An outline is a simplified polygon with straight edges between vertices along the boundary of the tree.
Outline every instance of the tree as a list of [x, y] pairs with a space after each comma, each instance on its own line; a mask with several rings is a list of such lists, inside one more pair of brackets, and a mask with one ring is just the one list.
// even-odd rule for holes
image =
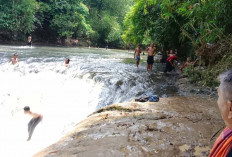
[[91, 37], [91, 40], [94, 45], [105, 46], [107, 43], [114, 47], [123, 47], [122, 32], [123, 34], [123, 19], [131, 4], [132, 0], [116, 0], [118, 1], [112, 0], [85, 0], [84, 2], [88, 7], [90, 11], [89, 22], [90, 20], [90, 25], [92, 26], [94, 33]]
[[39, 8], [36, 16], [38, 20], [36, 34], [42, 38], [43, 39], [47, 38], [47, 40], [52, 40], [56, 41], [56, 38], [77, 37], [88, 37], [92, 32], [91, 26], [88, 23], [87, 18], [88, 20], [89, 11], [87, 7], [83, 4], [81, 0], [71, 0], [67, 1], [59, 0], [47, 0], [45, 1], [39, 1]]
[[35, 0], [7, 0], [9, 1], [0, 0], [0, 35], [6, 38], [10, 39], [14, 38], [18, 38], [24, 39], [22, 38], [26, 36], [24, 35], [31, 32], [35, 29], [34, 25], [35, 19], [36, 21], [35, 15], [37, 4]]

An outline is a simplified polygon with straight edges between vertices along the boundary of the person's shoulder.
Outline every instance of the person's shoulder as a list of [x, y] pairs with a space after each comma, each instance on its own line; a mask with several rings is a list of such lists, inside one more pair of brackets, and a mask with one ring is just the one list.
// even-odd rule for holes
[[44, 119], [43, 118], [43, 115], [41, 113], [39, 116], [40, 120]]

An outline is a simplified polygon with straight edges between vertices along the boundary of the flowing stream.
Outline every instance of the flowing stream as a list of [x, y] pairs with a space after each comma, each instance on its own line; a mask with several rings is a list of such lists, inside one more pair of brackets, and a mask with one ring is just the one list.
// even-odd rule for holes
[[[122, 51], [118, 50], [91, 49], [77, 48], [43, 47], [11, 46], [0, 46], [0, 121], [1, 125], [0, 134], [0, 156], [15, 157], [29, 157], [49, 145], [57, 141], [75, 126], [75, 124], [82, 120], [90, 114], [100, 108], [115, 103], [130, 101], [135, 98], [145, 95], [156, 94], [162, 97], [167, 97], [179, 94], [175, 82], [175, 76], [164, 76], [162, 72], [162, 66], [157, 63], [153, 66], [153, 72], [149, 74], [146, 70], [146, 66], [142, 65], [138, 68], [133, 64], [126, 64], [121, 61], [125, 58], [133, 58], [133, 52]], [[30, 142], [26, 141], [27, 137], [27, 125], [31, 117], [23, 113], [23, 106], [30, 106], [32, 112], [41, 113], [44, 117], [42, 122], [38, 124]], [[12, 65], [9, 61], [12, 57], [14, 53], [18, 53], [20, 62], [16, 65]], [[64, 62], [66, 57], [70, 58], [70, 67], [65, 67]], [[147, 56], [141, 56], [145, 59]]]

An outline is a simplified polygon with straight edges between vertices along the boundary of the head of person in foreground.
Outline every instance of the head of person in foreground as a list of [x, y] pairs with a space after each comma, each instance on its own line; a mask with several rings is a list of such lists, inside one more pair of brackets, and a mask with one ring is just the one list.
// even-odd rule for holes
[[217, 101], [219, 109], [221, 113], [222, 119], [223, 119], [225, 123], [228, 128], [232, 129], [232, 69], [230, 69], [225, 72], [219, 75], [218, 80], [219, 78], [220, 84], [220, 85], [218, 89], [218, 101]]
[[24, 109], [24, 113], [26, 114], [30, 113], [30, 107], [29, 106], [25, 106]]

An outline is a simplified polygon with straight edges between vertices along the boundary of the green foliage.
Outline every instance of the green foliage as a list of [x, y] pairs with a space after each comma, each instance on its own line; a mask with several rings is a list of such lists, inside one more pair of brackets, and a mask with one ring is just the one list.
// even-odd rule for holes
[[107, 44], [111, 47], [123, 47], [124, 44], [122, 39], [123, 27], [123, 19], [129, 8], [132, 4], [133, 0], [58, 0], [7, 0], [9, 1], [0, 0], [0, 36], [3, 40], [7, 38], [10, 40], [14, 39], [17, 40], [25, 40], [28, 34], [32, 33], [33, 37], [33, 40], [40, 40], [44, 42], [56, 42], [57, 39], [64, 39], [68, 37], [75, 38], [84, 38], [94, 45], [103, 46]]
[[181, 44], [179, 41], [179, 37], [180, 31], [179, 25], [176, 23], [174, 19], [167, 19], [163, 18], [161, 7], [162, 3], [162, 1], [158, 0], [151, 0], [149, 1], [143, 0], [139, 1], [135, 1], [135, 5], [131, 8], [130, 12], [126, 15], [124, 22], [125, 30], [123, 36], [124, 41], [128, 44], [130, 43], [137, 44], [142, 44], [147, 45], [153, 42], [160, 47], [166, 49], [171, 49], [179, 48]]
[[192, 83], [194, 83], [198, 82], [204, 86], [217, 87], [219, 84], [217, 78], [219, 74], [232, 67], [232, 51], [230, 51], [222, 57], [220, 61], [218, 61], [215, 65], [202, 68], [198, 67], [192, 67], [194, 66], [187, 67], [184, 69], [184, 73], [189, 79]]
[[74, 34], [75, 30], [79, 28], [79, 31], [88, 32], [86, 31], [91, 31], [91, 27], [87, 24], [86, 25], [86, 20], [85, 18], [88, 14], [88, 10], [86, 6], [82, 3], [74, 3], [69, 3], [65, 1], [59, 1], [55, 3], [53, 7], [54, 7], [55, 15], [54, 13], [53, 18], [51, 21], [51, 28], [53, 28], [59, 35], [59, 37], [70, 37]]
[[188, 66], [190, 67], [185, 67], [184, 69], [184, 73], [187, 77], [188, 76], [189, 79], [191, 83], [195, 83], [201, 80], [202, 79], [201, 72], [199, 69], [194, 69], [193, 65]]
[[[124, 41], [128, 44], [131, 43], [136, 44], [140, 43], [147, 44], [153, 41], [158, 45], [165, 49], [172, 49], [177, 48], [181, 50], [179, 54], [187, 56], [190, 55], [194, 52], [194, 48], [198, 48], [202, 43], [213, 43], [220, 39], [224, 38], [226, 34], [232, 33], [231, 29], [232, 23], [230, 19], [232, 15], [231, 6], [232, 8], [232, 3], [228, 0], [212, 0], [208, 1], [190, 0], [186, 1], [178, 0], [134, 0], [135, 4], [134, 5], [127, 14], [124, 21], [125, 30], [123, 36]], [[188, 49], [185, 49], [185, 43], [188, 43]]]
[[[38, 21], [39, 25], [38, 24], [37, 34], [40, 34], [45, 31], [45, 34], [48, 34], [48, 36], [61, 37], [61, 38], [72, 37], [88, 37], [92, 32], [91, 26], [88, 23], [87, 19], [89, 15], [89, 11], [86, 5], [85, 5], [80, 1], [82, 0], [71, 0], [67, 1], [59, 0], [46, 0], [48, 1], [39, 2], [39, 6], [40, 6], [37, 12]], [[44, 28], [49, 28], [45, 30], [44, 29]]]
[[123, 28], [122, 26], [124, 17], [129, 8], [131, 4], [132, 0], [116, 0], [118, 1], [112, 0], [85, 0], [85, 4], [90, 8], [90, 14], [89, 18], [90, 24], [91, 25], [94, 32], [90, 37], [90, 39], [93, 45], [104, 46], [107, 44], [111, 47], [123, 47], [123, 42], [122, 38]]
[[47, 39], [55, 39], [59, 37], [63, 38], [70, 37], [88, 37], [93, 32], [88, 22], [89, 12], [88, 7], [82, 3], [82, 0], [68, 0], [70, 1], [58, 0], [12, 0], [6, 1], [0, 0], [0, 8], [1, 6], [0, 15], [0, 36], [5, 34], [10, 38], [15, 37], [19, 39], [21, 38], [17, 36], [26, 37], [27, 33], [28, 34], [34, 31], [34, 36], [35, 34], [38, 38]]
[[216, 79], [218, 74], [227, 69], [232, 67], [230, 58], [232, 50], [231, 45], [231, 37], [228, 36], [232, 33], [232, 23], [231, 19], [232, 15], [232, 4], [230, 0], [208, 0], [210, 1], [189, 0], [185, 1], [181, 0], [134, 0], [135, 3], [125, 17], [124, 22], [125, 31], [124, 29], [123, 40], [128, 44], [142, 44], [147, 45], [151, 42], [153, 42], [164, 50], [177, 48], [179, 57], [185, 57], [192, 56], [195, 54], [201, 58], [202, 65], [206, 66], [204, 71], [200, 68], [189, 67], [185, 69], [185, 73], [189, 78], [191, 82], [200, 82], [204, 85], [209, 86], [215, 86], [219, 84]]
[[0, 32], [1, 34], [5, 34], [9, 33], [10, 35], [8, 36], [9, 38], [16, 37], [19, 35], [26, 33], [30, 33], [34, 28], [35, 16], [36, 8], [36, 4], [37, 4], [35, 0], [7, 0], [9, 1], [0, 0]]

